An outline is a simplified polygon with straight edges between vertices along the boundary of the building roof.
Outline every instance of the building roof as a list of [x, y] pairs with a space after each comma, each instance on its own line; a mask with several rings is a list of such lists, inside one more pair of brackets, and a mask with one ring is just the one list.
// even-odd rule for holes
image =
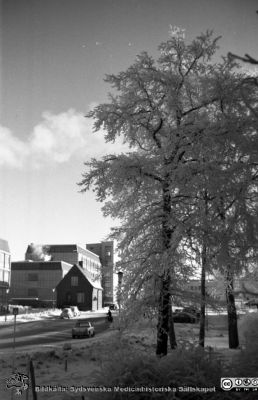
[[89, 274], [89, 272], [81, 267], [77, 265], [76, 265], [81, 272], [86, 278], [89, 282], [94, 288], [103, 290], [103, 289], [99, 282], [95, 281], [93, 281]]
[[[99, 282], [95, 281], [94, 282], [90, 276], [89, 272], [76, 264], [74, 264], [73, 268], [77, 268], [81, 273], [87, 280], [93, 288], [94, 288], [98, 289], [103, 290], [103, 289]], [[58, 287], [61, 282], [65, 279], [67, 279], [67, 275], [66, 274], [58, 284], [57, 287]]]
[[4, 240], [5, 239], [0, 239], [0, 250], [4, 251], [8, 253], [10, 253], [10, 251], [8, 241]]
[[72, 266], [73, 265], [63, 261], [18, 261], [16, 262], [12, 262], [11, 265], [11, 269], [12, 271], [17, 270], [15, 271], [22, 270], [67, 270], [71, 269]]
[[[77, 244], [42, 244], [44, 245], [40, 245], [45, 252], [49, 255], [53, 254], [54, 253], [78, 253], [95, 258], [96, 261], [100, 262], [99, 260], [99, 256], [97, 255], [93, 252], [85, 248], [84, 248]], [[34, 250], [33, 248], [34, 244], [30, 244], [32, 245], [28, 245], [26, 252], [27, 255], [32, 254]]]

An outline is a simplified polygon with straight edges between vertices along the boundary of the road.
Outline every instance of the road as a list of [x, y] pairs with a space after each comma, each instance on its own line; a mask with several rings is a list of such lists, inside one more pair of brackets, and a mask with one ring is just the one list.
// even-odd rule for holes
[[[54, 318], [30, 322], [16, 322], [15, 346], [16, 350], [31, 347], [40, 349], [41, 346], [57, 344], [61, 342], [83, 340], [85, 339], [72, 339], [71, 334], [72, 327], [75, 325], [76, 318], [68, 320], [61, 319], [55, 316]], [[14, 327], [12, 323], [7, 326], [1, 323], [0, 328], [0, 353], [5, 353], [10, 351], [14, 346]], [[108, 327], [104, 314], [86, 318], [94, 325], [96, 334], [100, 333], [107, 329]]]

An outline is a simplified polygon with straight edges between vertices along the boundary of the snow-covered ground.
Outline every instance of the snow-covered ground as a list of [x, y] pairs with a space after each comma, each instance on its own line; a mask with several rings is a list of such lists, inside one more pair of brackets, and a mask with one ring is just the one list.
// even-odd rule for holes
[[[21, 351], [15, 353], [11, 351], [5, 354], [1, 354], [0, 365], [0, 400], [7, 400], [26, 399], [26, 390], [21, 389], [21, 395], [16, 394], [16, 389], [11, 390], [6, 387], [7, 379], [13, 377], [13, 366], [16, 373], [28, 375], [29, 360], [32, 360], [35, 371], [35, 377], [38, 393], [38, 399], [43, 400], [57, 400], [82, 399], [82, 394], [85, 400], [91, 398], [84, 394], [82, 386], [91, 386], [94, 382], [94, 371], [99, 370], [99, 349], [103, 347], [108, 347], [111, 338], [115, 336], [119, 332], [113, 327], [100, 335], [90, 339], [87, 338], [79, 340], [69, 341], [38, 347], [27, 346]], [[62, 310], [56, 309], [42, 311], [24, 314], [18, 314], [16, 318], [19, 323], [23, 322], [36, 321], [60, 316]], [[80, 313], [82, 314], [74, 319], [100, 316], [106, 313], [109, 308], [105, 308], [94, 312], [89, 311]], [[0, 316], [0, 325], [3, 326], [13, 324], [14, 316], [9, 314], [5, 322], [5, 316]], [[30, 390], [29, 399], [33, 397]], [[19, 389], [20, 385], [19, 382], [17, 388]]]
[[[11, 389], [7, 389], [6, 384], [8, 378], [12, 377], [13, 365], [15, 365], [15, 371], [20, 374], [29, 375], [28, 368], [30, 359], [32, 360], [35, 373], [35, 381], [38, 393], [38, 400], [88, 400], [92, 398], [87, 389], [96, 386], [96, 377], [101, 372], [101, 368], [103, 361], [106, 357], [112, 357], [112, 351], [116, 346], [115, 344], [122, 338], [114, 320], [113, 326], [106, 331], [92, 338], [88, 338], [68, 341], [52, 345], [45, 346], [40, 348], [29, 348], [22, 352], [15, 354], [11, 353], [1, 355], [0, 364], [0, 400], [27, 400], [26, 394], [26, 390], [21, 390], [21, 395], [15, 395], [16, 388], [11, 395]], [[156, 333], [155, 328], [141, 329], [137, 325], [135, 330], [130, 333], [130, 342], [134, 344], [136, 351], [142, 344], [148, 353], [154, 351], [156, 339]], [[206, 345], [221, 347], [226, 348], [228, 339], [225, 331], [217, 331], [210, 325], [207, 334]], [[22, 322], [57, 317], [60, 315], [61, 310], [46, 310], [38, 313], [19, 315], [17, 317], [17, 321]], [[192, 337], [194, 333], [197, 335], [198, 325], [177, 324], [176, 330], [178, 341], [180, 343], [180, 338], [185, 339], [187, 335]], [[82, 313], [81, 317], [96, 315], [100, 315], [107, 312], [107, 309], [103, 309], [96, 312], [88, 312]], [[14, 317], [9, 314], [7, 323], [12, 323]], [[6, 324], [4, 316], [0, 316], [0, 324]], [[30, 387], [29, 399], [32, 399], [31, 389]], [[222, 316], [217, 318], [226, 318]]]
[[[35, 312], [36, 311], [30, 312], [31, 311], [25, 312], [20, 310], [19, 314], [15, 317], [17, 322], [21, 322], [36, 321], [44, 319], [56, 317], [57, 318], [59, 317], [61, 313], [61, 309], [48, 309], [43, 311]], [[76, 319], [89, 317], [96, 316], [107, 313], [108, 309], [107, 306], [106, 308], [100, 309], [96, 311], [85, 311], [81, 312], [81, 315], [76, 317]], [[6, 324], [6, 322], [13, 323], [14, 319], [14, 318], [13, 314], [9, 313], [11, 314], [7, 314], [7, 316], [3, 315], [0, 316], [0, 324]]]
[[[61, 313], [61, 309], [48, 309], [41, 311], [37, 312], [33, 311], [33, 312], [28, 311], [27, 313], [21, 312], [16, 316], [16, 321], [21, 322], [36, 321], [49, 318], [59, 317]], [[75, 317], [76, 319], [80, 318], [84, 318], [96, 316], [106, 314], [108, 310], [108, 307], [94, 311], [83, 311], [79, 317]], [[0, 317], [0, 324], [6, 324], [6, 322], [13, 323], [15, 317], [11, 313], [6, 316], [2, 315]], [[239, 314], [258, 312], [257, 307], [252, 307], [254, 308], [249, 308], [245, 310], [238, 310]], [[226, 315], [228, 311], [224, 310], [218, 313], [214, 311], [209, 310], [207, 314], [210, 315]], [[180, 309], [180, 307], [173, 307], [176, 309]], [[113, 312], [111, 313], [115, 314], [118, 312]]]

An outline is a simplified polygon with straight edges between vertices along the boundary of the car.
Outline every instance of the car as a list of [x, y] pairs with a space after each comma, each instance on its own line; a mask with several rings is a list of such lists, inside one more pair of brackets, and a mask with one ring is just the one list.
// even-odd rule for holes
[[197, 308], [193, 307], [184, 307], [182, 311], [183, 312], [189, 313], [190, 314], [194, 316], [198, 319], [200, 318], [200, 312]]
[[104, 302], [104, 307], [109, 307], [110, 310], [117, 310], [117, 308], [116, 304], [107, 302], [105, 304]]
[[249, 300], [246, 302], [244, 304], [250, 307], [252, 306], [256, 306], [258, 309], [258, 299], [252, 299], [250, 300]]
[[174, 310], [172, 309], [173, 312], [177, 313], [182, 311], [183, 309], [183, 307], [178, 307], [180, 308], [175, 308]]
[[72, 338], [76, 338], [88, 336], [86, 337], [93, 337], [95, 334], [95, 330], [93, 325], [88, 320], [84, 320], [82, 319], [77, 321], [75, 325], [72, 329]]
[[69, 308], [64, 308], [61, 313], [60, 318], [67, 319], [73, 318], [74, 316], [74, 315], [71, 309]]
[[192, 314], [182, 311], [178, 311], [180, 312], [173, 313], [173, 321], [176, 323], [194, 323], [198, 321], [198, 318]]
[[72, 312], [75, 317], [80, 316], [80, 312], [77, 306], [70, 306], [72, 307], [68, 307], [70, 308]]

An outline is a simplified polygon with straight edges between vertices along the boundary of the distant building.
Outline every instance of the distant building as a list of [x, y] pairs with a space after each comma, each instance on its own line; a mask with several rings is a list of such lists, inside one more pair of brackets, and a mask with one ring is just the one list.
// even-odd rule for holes
[[[249, 279], [245, 277], [240, 278], [236, 277], [234, 280], [234, 291], [235, 303], [241, 308], [245, 303], [249, 301], [258, 304], [258, 281]], [[205, 283], [207, 299], [215, 301], [219, 305], [226, 306], [226, 284], [222, 277], [221, 279], [207, 279]], [[187, 283], [185, 287], [188, 292], [188, 297], [191, 293], [193, 300], [200, 300], [201, 292], [201, 281], [197, 279], [192, 279]]]
[[57, 307], [62, 308], [66, 306], [72, 305], [77, 306], [81, 310], [96, 310], [102, 308], [102, 289], [101, 284], [97, 282], [92, 280], [89, 273], [84, 269], [78, 265], [74, 265], [56, 287], [57, 303]]
[[100, 280], [101, 269], [101, 265], [100, 260], [98, 255], [76, 244], [50, 244], [38, 245], [32, 244], [28, 246], [25, 256], [25, 260], [31, 260], [35, 261], [35, 257], [38, 257], [38, 260], [47, 261], [64, 261], [72, 265], [76, 264], [80, 266], [88, 271], [92, 279], [96, 280]]
[[41, 301], [47, 301], [49, 302], [54, 301], [56, 296], [55, 291], [56, 286], [72, 267], [72, 265], [66, 262], [60, 261], [20, 261], [11, 263], [12, 282], [9, 294], [9, 298], [37, 298]]
[[94, 243], [86, 244], [86, 248], [92, 252], [98, 255], [101, 263], [101, 284], [103, 288], [103, 306], [106, 303], [113, 303], [114, 299], [113, 298], [113, 285], [114, 261], [114, 241], [107, 241], [106, 242]]
[[[82, 307], [89, 307], [86, 309], [92, 309], [92, 307], [99, 308], [99, 302], [102, 302], [101, 271], [101, 265], [99, 256], [91, 251], [76, 244], [49, 244], [39, 245], [31, 243], [27, 248], [25, 256], [26, 262], [20, 262], [12, 263], [13, 278], [10, 298], [33, 297], [41, 300], [48, 301], [55, 295], [54, 289], [74, 265], [84, 272], [84, 278], [80, 279], [80, 283], [85, 284], [85, 288], [80, 287], [80, 293], [84, 293], [84, 295], [79, 294], [77, 299], [77, 289], [75, 286], [72, 291], [67, 290], [68, 281], [65, 281], [60, 285], [58, 294], [60, 301], [58, 299], [58, 305], [79, 305], [82, 300]], [[62, 292], [62, 288], [65, 288], [65, 293]], [[94, 297], [89, 301], [91, 295]]]
[[[215, 280], [209, 280], [207, 279], [205, 283], [206, 290], [206, 294], [208, 298], [218, 302], [218, 304], [223, 304], [226, 302], [224, 286], [221, 283], [219, 286]], [[185, 288], [188, 292], [188, 296], [189, 298], [192, 294], [192, 300], [195, 301], [200, 301], [201, 295], [201, 280], [199, 279], [191, 279], [187, 284], [186, 282]]]
[[11, 273], [11, 255], [8, 243], [5, 239], [0, 239], [0, 308], [3, 309], [6, 307], [7, 303], [7, 293], [9, 289], [10, 285]]

